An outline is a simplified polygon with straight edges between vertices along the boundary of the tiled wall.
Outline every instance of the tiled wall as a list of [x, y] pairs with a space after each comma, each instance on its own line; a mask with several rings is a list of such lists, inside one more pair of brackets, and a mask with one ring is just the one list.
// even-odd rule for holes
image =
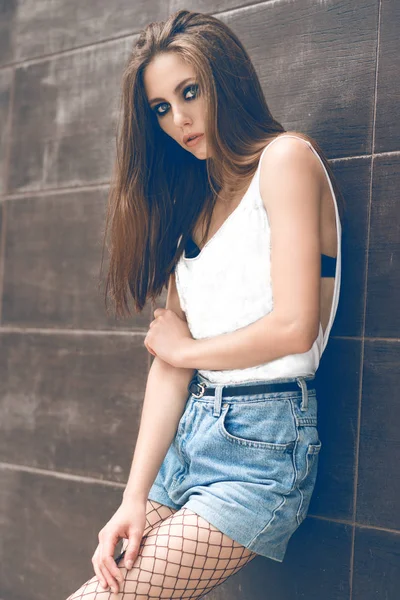
[[179, 7], [213, 13], [232, 27], [251, 53], [273, 115], [287, 128], [307, 132], [319, 142], [330, 160], [349, 207], [343, 227], [342, 291], [336, 320], [318, 372], [320, 438], [323, 442], [317, 483], [307, 519], [293, 536], [283, 564], [259, 557], [209, 595], [213, 600], [229, 598], [248, 600], [395, 600], [400, 584], [399, 370], [400, 348], [399, 148], [400, 114], [398, 69], [400, 4], [397, 0], [273, 0], [264, 2], [129, 0], [85, 2], [78, 0], [7, 0], [0, 4], [0, 211], [1, 233], [0, 280], [0, 594], [1, 600], [36, 600], [63, 599], [93, 574], [90, 559], [97, 544], [97, 533], [117, 508], [128, 475], [150, 360], [143, 341], [152, 314], [149, 306], [141, 315], [119, 322], [106, 315], [98, 282], [107, 189], [114, 152], [114, 132], [121, 72], [138, 30], [150, 21], [163, 19]]

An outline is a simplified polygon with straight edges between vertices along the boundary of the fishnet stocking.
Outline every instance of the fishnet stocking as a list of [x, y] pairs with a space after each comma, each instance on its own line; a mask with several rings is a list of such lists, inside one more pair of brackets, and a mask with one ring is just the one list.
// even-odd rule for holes
[[138, 555], [131, 570], [127, 570], [124, 565], [124, 551], [115, 559], [123, 576], [123, 583], [118, 594], [103, 589], [96, 576], [89, 580], [66, 600], [130, 600], [203, 598], [208, 592], [222, 583], [231, 575], [236, 573], [257, 555], [228, 537], [188, 508], [183, 507], [176, 511], [151, 500], [147, 502], [148, 511], [146, 518], [148, 524], [143, 535]]

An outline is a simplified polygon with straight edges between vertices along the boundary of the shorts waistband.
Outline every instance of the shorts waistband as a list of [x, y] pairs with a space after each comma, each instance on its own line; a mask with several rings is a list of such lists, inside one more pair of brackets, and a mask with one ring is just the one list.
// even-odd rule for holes
[[285, 379], [281, 381], [267, 382], [251, 382], [243, 384], [223, 384], [207, 383], [196, 374], [189, 383], [188, 388], [188, 392], [196, 398], [211, 397], [215, 397], [214, 408], [214, 413], [216, 417], [220, 414], [221, 402], [224, 397], [241, 396], [256, 394], [280, 392], [293, 391], [302, 391], [302, 397], [301, 410], [307, 410], [308, 406], [308, 391], [315, 386], [314, 381], [315, 375], [298, 376], [291, 379]]

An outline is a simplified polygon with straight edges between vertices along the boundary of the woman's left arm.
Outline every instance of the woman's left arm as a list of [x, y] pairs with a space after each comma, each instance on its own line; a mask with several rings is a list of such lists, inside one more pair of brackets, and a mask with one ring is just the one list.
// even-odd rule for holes
[[175, 316], [165, 314], [163, 309], [157, 309], [151, 326], [158, 324], [154, 329], [153, 345], [149, 339], [149, 344], [158, 355], [158, 348], [164, 353], [163, 359], [181, 367], [210, 370], [241, 369], [266, 363], [287, 355], [306, 352], [310, 349], [318, 334], [320, 317], [320, 251], [320, 201], [322, 186], [322, 172], [320, 163], [312, 151], [303, 141], [293, 138], [282, 138], [264, 154], [260, 167], [260, 192], [267, 213], [271, 231], [271, 277], [273, 296], [273, 310], [265, 316], [242, 328], [209, 338], [192, 339], [186, 323], [177, 323]]

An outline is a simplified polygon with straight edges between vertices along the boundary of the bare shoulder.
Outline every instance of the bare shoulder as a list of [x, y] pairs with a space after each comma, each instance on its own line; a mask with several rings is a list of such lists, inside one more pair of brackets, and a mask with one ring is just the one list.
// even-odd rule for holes
[[260, 191], [265, 205], [272, 190], [276, 190], [281, 186], [291, 185], [299, 191], [308, 192], [316, 197], [321, 198], [324, 181], [324, 175], [323, 168], [318, 158], [310, 147], [308, 141], [287, 135], [282, 133], [264, 153], [260, 165]]
[[300, 137], [292, 137], [298, 134], [284, 133], [274, 140], [266, 150], [262, 158], [261, 164], [264, 171], [267, 168], [273, 169], [278, 168], [281, 170], [291, 166], [308, 167], [311, 172], [315, 174], [320, 174], [321, 170], [321, 165], [319, 160], [315, 153], [308, 144], [313, 143]]

